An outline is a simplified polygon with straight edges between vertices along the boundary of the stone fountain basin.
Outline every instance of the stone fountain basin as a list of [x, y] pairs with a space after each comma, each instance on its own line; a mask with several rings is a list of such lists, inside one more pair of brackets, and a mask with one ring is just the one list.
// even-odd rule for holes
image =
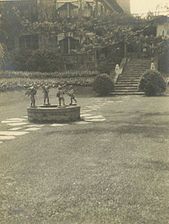
[[41, 106], [31, 107], [27, 108], [28, 118], [29, 121], [35, 123], [66, 123], [80, 120], [80, 106], [72, 105], [74, 106], [64, 106], [60, 107], [56, 105], [39, 105]]

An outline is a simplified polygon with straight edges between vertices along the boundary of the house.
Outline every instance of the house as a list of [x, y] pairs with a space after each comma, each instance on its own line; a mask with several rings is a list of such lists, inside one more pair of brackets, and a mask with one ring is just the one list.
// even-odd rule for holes
[[98, 16], [114, 13], [114, 12], [121, 13], [130, 13], [130, 0], [57, 0], [56, 7], [57, 15], [60, 15], [60, 17], [70, 17], [75, 17], [79, 16], [80, 17], [89, 17], [97, 15]]
[[167, 23], [159, 24], [157, 26], [157, 37], [169, 38], [169, 22], [165, 22]]
[[160, 16], [156, 18], [153, 21], [154, 24], [156, 28], [156, 36], [158, 37], [162, 37], [164, 39], [168, 39], [169, 37], [169, 17], [165, 16]]
[[63, 54], [69, 54], [73, 51], [71, 50], [77, 50], [80, 46], [79, 40], [74, 38], [70, 36], [65, 37], [62, 41], [61, 39], [59, 42], [59, 43], [62, 55]]
[[22, 35], [18, 40], [18, 48], [20, 49], [24, 49], [35, 50], [39, 48], [39, 38], [38, 34], [34, 33], [33, 34], [27, 33], [29, 34], [22, 34]]
[[[56, 13], [57, 11], [57, 16], [61, 17], [62, 18], [67, 18], [76, 17], [78, 15], [78, 11], [79, 11], [78, 5], [74, 4], [71, 2], [66, 2], [64, 3], [60, 3], [60, 6], [57, 8]], [[59, 3], [58, 4], [59, 6]]]
[[[122, 1], [118, 0], [8, 0], [4, 1], [1, 5], [10, 9], [14, 8], [19, 11], [23, 17], [27, 19], [28, 23], [28, 29], [23, 28], [16, 32], [11, 37], [12, 39], [11, 43], [12, 47], [8, 50], [34, 50], [38, 49], [43, 50], [50, 50], [63, 57], [63, 61], [67, 68], [73, 68], [75, 63], [77, 67], [83, 64], [85, 68], [86, 64], [90, 67], [95, 66], [96, 50], [90, 51], [85, 51], [83, 45], [88, 49], [88, 46], [92, 45], [92, 41], [94, 37], [85, 33], [79, 29], [77, 33], [76, 26], [78, 23], [73, 24], [76, 19], [80, 21], [84, 21], [96, 16], [102, 16], [117, 13], [122, 13], [130, 11], [130, 0], [126, 0]], [[35, 30], [31, 27], [29, 22], [41, 22], [37, 24], [41, 24], [42, 28]], [[54, 23], [56, 25], [54, 29], [52, 27]], [[44, 27], [47, 27], [47, 31], [46, 31]], [[85, 41], [88, 42], [85, 46]]]
[[[56, 0], [14, 0], [5, 2], [5, 7], [15, 7], [27, 18], [32, 21], [46, 21], [53, 22], [57, 21], [58, 16], [61, 19], [81, 17], [94, 17], [95, 15], [100, 16], [110, 14], [115, 12], [119, 13], [128, 12], [130, 11], [130, 0]], [[17, 49], [42, 49], [57, 50], [58, 46], [60, 46], [61, 52], [70, 52], [70, 50], [64, 50], [68, 48], [64, 44], [76, 42], [78, 43], [77, 37], [73, 36], [74, 40], [67, 36], [67, 39], [63, 42], [58, 39], [60, 34], [56, 31], [52, 31], [48, 34], [42, 33], [22, 33], [18, 38], [16, 34], [15, 45]]]
[[42, 21], [54, 21], [56, 18], [56, 16], [60, 15], [62, 19], [65, 15], [65, 17], [75, 17], [78, 15], [83, 17], [88, 17], [96, 15], [103, 15], [107, 13], [110, 14], [115, 12], [120, 13], [130, 13], [130, 0], [0, 0], [0, 8], [5, 2], [5, 7], [11, 7], [9, 8], [15, 7], [27, 18], [31, 19], [33, 21], [37, 20]]

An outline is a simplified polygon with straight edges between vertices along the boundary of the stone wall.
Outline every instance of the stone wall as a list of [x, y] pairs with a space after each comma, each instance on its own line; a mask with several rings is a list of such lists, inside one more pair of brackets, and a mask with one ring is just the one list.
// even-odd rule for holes
[[27, 109], [28, 115], [28, 119], [30, 122], [37, 123], [64, 123], [76, 121], [80, 120], [80, 107], [78, 106], [71, 106], [63, 107], [51, 106], [47, 107], [41, 106], [39, 106], [34, 108], [32, 107]]

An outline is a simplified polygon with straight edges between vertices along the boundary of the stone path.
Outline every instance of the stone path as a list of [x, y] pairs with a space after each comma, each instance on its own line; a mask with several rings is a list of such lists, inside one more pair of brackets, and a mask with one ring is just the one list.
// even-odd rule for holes
[[32, 132], [41, 130], [41, 128], [48, 127], [53, 127], [58, 128], [70, 125], [86, 125], [90, 124], [94, 122], [102, 122], [106, 121], [106, 119], [103, 115], [98, 113], [97, 111], [102, 107], [110, 103], [114, 103], [114, 101], [110, 101], [100, 100], [100, 99], [96, 101], [94, 105], [88, 105], [81, 109], [81, 121], [75, 122], [68, 124], [61, 124], [57, 123], [53, 124], [44, 124], [46, 125], [38, 124], [32, 124], [28, 122], [27, 116], [20, 117], [16, 118], [9, 118], [0, 122], [7, 127], [7, 130], [3, 131], [0, 130], [0, 144], [1, 144], [6, 141], [13, 140], [17, 137], [19, 137], [28, 134]]
[[118, 103], [122, 103], [122, 101], [105, 100], [104, 98], [100, 98], [102, 99], [95, 100], [95, 101], [94, 105], [90, 105], [84, 106], [81, 110], [81, 121], [75, 122], [68, 124], [61, 124], [57, 123], [53, 124], [44, 124], [46, 125], [38, 124], [32, 124], [28, 122], [27, 116], [24, 115], [24, 116], [16, 118], [9, 118], [0, 122], [7, 127], [7, 130], [3, 131], [0, 130], [0, 144], [1, 144], [6, 141], [13, 140], [17, 137], [19, 137], [28, 134], [32, 132], [41, 130], [41, 128], [46, 127], [53, 127], [58, 128], [63, 127], [67, 125], [87, 125], [96, 122], [102, 122], [106, 121], [106, 119], [102, 114], [98, 113], [98, 110], [102, 107], [109, 104]]

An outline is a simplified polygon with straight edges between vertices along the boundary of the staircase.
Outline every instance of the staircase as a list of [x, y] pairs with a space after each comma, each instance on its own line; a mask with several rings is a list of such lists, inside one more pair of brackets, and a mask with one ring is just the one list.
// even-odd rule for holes
[[125, 67], [122, 74], [119, 76], [117, 82], [116, 81], [114, 92], [111, 94], [116, 95], [142, 95], [143, 93], [138, 91], [139, 83], [142, 75], [146, 70], [150, 68], [150, 63], [151, 65], [150, 59], [142, 59], [132, 58], [134, 59], [129, 59], [126, 66]]

